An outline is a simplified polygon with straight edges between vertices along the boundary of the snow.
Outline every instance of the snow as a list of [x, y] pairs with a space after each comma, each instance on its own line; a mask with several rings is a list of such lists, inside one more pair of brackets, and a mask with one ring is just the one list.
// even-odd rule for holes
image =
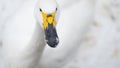
[[[40, 62], [39, 68], [119, 68], [120, 66], [120, 41], [119, 43], [120, 39], [120, 0], [75, 0], [58, 0], [58, 4], [63, 4], [60, 6], [65, 6], [65, 7], [61, 9], [68, 9], [68, 11], [70, 7], [73, 7], [74, 10], [74, 4], [75, 4], [79, 1], [91, 2], [94, 1], [93, 6], [87, 6], [89, 7], [89, 10], [83, 11], [79, 10], [81, 15], [81, 22], [87, 22], [89, 21], [86, 21], [87, 18], [85, 17], [90, 13], [93, 13], [89, 11], [91, 9], [95, 10], [92, 12], [95, 12], [91, 15], [94, 15], [94, 21], [92, 21], [92, 17], [90, 22], [88, 23], [81, 24], [76, 26], [76, 25], [72, 24], [76, 27], [74, 28], [77, 32], [77, 29], [81, 29], [82, 30], [78, 31], [79, 36], [74, 36], [74, 30], [73, 30], [66, 32], [65, 31], [69, 29], [73, 25], [67, 25], [66, 30], [62, 29], [65, 28], [65, 25], [61, 24], [63, 21], [60, 20], [58, 24], [58, 32], [61, 32], [57, 34], [63, 35], [59, 38], [61, 38], [65, 39], [64, 37], [68, 37], [66, 39], [66, 41], [59, 40], [62, 42], [57, 48], [53, 49], [47, 46], [46, 47]], [[1, 0], [0, 3], [1, 8], [0, 9], [0, 31], [2, 31], [2, 29], [7, 20], [11, 18], [15, 13], [19, 11], [19, 7], [29, 1], [27, 0]], [[3, 67], [1, 60], [0, 63], [0, 68], [4, 68]], [[70, 39], [71, 35], [73, 36], [72, 39], [72, 40]], [[62, 25], [63, 28], [59, 29]], [[82, 5], [82, 6], [86, 6], [86, 9], [87, 7], [86, 5]], [[80, 9], [85, 9], [81, 7], [80, 7]], [[68, 17], [66, 16], [62, 17], [64, 18]], [[34, 2], [30, 0], [29, 2]], [[75, 39], [79, 37], [79, 39]], [[86, 13], [86, 16], [83, 16], [85, 15]], [[61, 33], [65, 32], [64, 33], [64, 34]], [[67, 39], [71, 40], [70, 42], [69, 40]], [[1, 38], [2, 34], [0, 37]], [[66, 44], [63, 43], [65, 42]], [[88, 11], [88, 14], [87, 13]], [[62, 45], [63, 44], [65, 45]]]

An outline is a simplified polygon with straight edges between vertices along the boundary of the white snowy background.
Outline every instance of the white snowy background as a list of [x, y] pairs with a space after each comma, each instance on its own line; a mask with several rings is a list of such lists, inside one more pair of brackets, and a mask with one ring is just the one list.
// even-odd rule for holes
[[[40, 61], [40, 67], [38, 68], [120, 68], [120, 0], [95, 0], [94, 9], [94, 20], [92, 24], [91, 22], [91, 27], [85, 35], [80, 41], [81, 43], [78, 45], [70, 46], [68, 47], [66, 46], [59, 49], [60, 48], [53, 49], [47, 46], [46, 47], [42, 57]], [[18, 11], [19, 7], [24, 3], [29, 1], [31, 0], [0, 0], [0, 24], [2, 24], [6, 23], [7, 20]], [[69, 0], [69, 2], [67, 1], [63, 1], [67, 4], [75, 3], [73, 2], [79, 0]], [[0, 60], [0, 68], [2, 68], [2, 63]], [[1, 27], [3, 27], [4, 26], [0, 26]], [[61, 49], [63, 50], [60, 50]]]

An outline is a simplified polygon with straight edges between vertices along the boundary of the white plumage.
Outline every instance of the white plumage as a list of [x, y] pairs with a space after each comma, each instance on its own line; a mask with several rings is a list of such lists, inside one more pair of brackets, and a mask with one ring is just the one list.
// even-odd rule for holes
[[[16, 12], [14, 16], [9, 19], [5, 25], [4, 32], [3, 30], [2, 47], [2, 56], [4, 61], [3, 65], [4, 63], [5, 68], [34, 68], [36, 67], [43, 52], [45, 46], [45, 42], [44, 35], [43, 27], [41, 27], [39, 19], [41, 17], [37, 16], [38, 19], [35, 19], [34, 11], [35, 9], [36, 4], [40, 4], [32, 0], [28, 1], [30, 2], [25, 2], [21, 7], [18, 12]], [[66, 51], [64, 52], [59, 54], [58, 56], [61, 56], [60, 59], [68, 58], [69, 59], [71, 58], [71, 54], [74, 54], [72, 53], [70, 54], [68, 53], [72, 51], [70, 51], [73, 47], [73, 52], [77, 49], [77, 45], [81, 44], [80, 43], [80, 41], [79, 37], [87, 31], [86, 30], [82, 30], [83, 27], [84, 29], [89, 26], [90, 22], [88, 22], [92, 20], [92, 11], [91, 6], [93, 6], [93, 2], [92, 0], [88, 1], [87, 0], [83, 1], [84, 0], [78, 0], [75, 2], [67, 4], [68, 1], [66, 0], [67, 1], [63, 4], [60, 2], [63, 2], [59, 0], [58, 3], [59, 8], [60, 6], [60, 14], [58, 13], [60, 16], [58, 20], [57, 27], [58, 35], [60, 38], [60, 42], [59, 46], [54, 50], [58, 50], [55, 52], [53, 51], [56, 55], [53, 57], [52, 54], [47, 54], [49, 55], [51, 59], [44, 57], [42, 57], [47, 59], [43, 60], [40, 61], [44, 61], [43, 63], [47, 60], [49, 63], [50, 61], [52, 62], [52, 58], [53, 58], [57, 56], [57, 52], [60, 52], [61, 50], [61, 49]], [[42, 10], [45, 11], [50, 14], [52, 10], [53, 12], [52, 7], [51, 9], [48, 9]], [[53, 64], [51, 62], [50, 64], [54, 66], [55, 61]], [[59, 64], [61, 65], [64, 63], [66, 63], [66, 61], [62, 63]], [[39, 12], [35, 12], [36, 16], [38, 13]], [[69, 57], [67, 55], [69, 54]], [[42, 8], [44, 9], [44, 7]], [[52, 53], [52, 49], [51, 51]], [[54, 3], [54, 0], [53, 1]], [[65, 5], [66, 4], [68, 5]], [[75, 43], [77, 44], [74, 44]], [[49, 68], [49, 65], [48, 66]]]

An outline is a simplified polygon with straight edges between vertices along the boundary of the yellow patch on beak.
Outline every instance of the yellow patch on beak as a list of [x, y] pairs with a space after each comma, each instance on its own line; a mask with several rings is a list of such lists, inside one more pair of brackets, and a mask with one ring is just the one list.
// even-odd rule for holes
[[43, 25], [45, 30], [48, 29], [50, 23], [51, 24], [52, 24], [55, 29], [56, 26], [56, 20], [55, 15], [56, 17], [56, 12], [53, 13], [49, 15], [45, 13], [42, 12], [43, 20]]
[[53, 17], [48, 17], [47, 20], [49, 24], [52, 24], [53, 20]]

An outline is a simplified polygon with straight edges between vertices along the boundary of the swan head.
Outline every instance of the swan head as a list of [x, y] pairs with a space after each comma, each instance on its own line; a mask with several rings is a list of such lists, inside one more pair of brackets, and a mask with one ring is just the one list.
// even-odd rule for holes
[[58, 45], [59, 41], [59, 40], [56, 30], [56, 26], [58, 18], [58, 8], [57, 4], [55, 0], [38, 0], [37, 5], [35, 9], [35, 15], [39, 24], [40, 24], [43, 29], [45, 33], [45, 39], [47, 44], [51, 47], [56, 47]]

